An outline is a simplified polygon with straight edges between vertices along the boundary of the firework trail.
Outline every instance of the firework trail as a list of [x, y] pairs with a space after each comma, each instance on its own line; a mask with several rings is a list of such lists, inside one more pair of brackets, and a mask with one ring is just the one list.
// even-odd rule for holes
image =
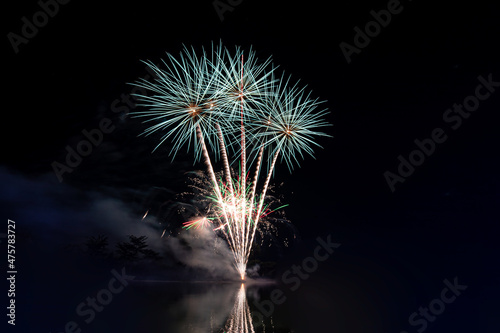
[[[290, 82], [290, 77], [275, 77], [276, 68], [271, 63], [271, 58], [259, 63], [253, 49], [246, 53], [238, 46], [232, 54], [221, 42], [218, 46], [212, 45], [211, 52], [202, 51], [198, 56], [194, 49], [185, 47], [178, 59], [169, 53], [161, 68], [148, 61], [144, 62], [158, 75], [154, 81], [141, 80], [132, 84], [147, 90], [150, 94], [134, 94], [146, 110], [134, 112], [134, 117], [145, 118], [144, 123], [150, 125], [142, 134], [146, 136], [156, 132], [163, 133], [155, 150], [168, 139], [172, 145], [170, 153], [174, 158], [179, 149], [185, 146], [189, 149], [193, 146], [195, 162], [203, 158], [210, 180], [210, 198], [212, 202], [211, 214], [184, 223], [184, 229], [212, 227], [215, 232], [220, 232], [227, 241], [235, 259], [234, 266], [244, 281], [246, 268], [259, 223], [263, 218], [280, 207], [272, 209], [265, 202], [271, 179], [278, 161], [284, 161], [290, 170], [306, 154], [313, 156], [313, 147], [318, 145], [315, 141], [316, 136], [328, 136], [317, 129], [330, 125], [322, 119], [327, 113], [327, 109], [317, 110], [322, 101], [310, 98], [311, 93]], [[216, 160], [220, 158], [223, 166], [222, 176], [217, 176], [211, 158], [211, 153]], [[267, 166], [267, 172], [259, 190], [260, 178]], [[255, 163], [253, 174], [248, 168]], [[232, 165], [238, 167], [238, 172], [233, 172]]]

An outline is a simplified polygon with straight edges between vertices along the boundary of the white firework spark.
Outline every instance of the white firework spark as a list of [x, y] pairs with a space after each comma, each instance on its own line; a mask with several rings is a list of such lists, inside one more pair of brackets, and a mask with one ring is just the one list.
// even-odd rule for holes
[[[271, 57], [259, 63], [254, 51], [245, 52], [237, 46], [233, 54], [220, 43], [208, 54], [204, 50], [198, 55], [194, 49], [185, 47], [178, 60], [169, 53], [161, 68], [148, 61], [144, 62], [158, 75], [153, 81], [141, 80], [133, 84], [153, 93], [135, 95], [148, 110], [134, 112], [135, 117], [145, 118], [144, 124], [151, 124], [142, 134], [149, 135], [158, 131], [164, 134], [155, 150], [168, 139], [172, 142], [171, 154], [175, 157], [176, 152], [183, 147], [194, 147], [195, 161], [203, 157], [211, 182], [211, 198], [215, 207], [210, 217], [203, 216], [184, 224], [187, 229], [214, 226], [214, 230], [222, 233], [234, 255], [236, 269], [244, 281], [246, 268], [259, 221], [273, 210], [264, 205], [270, 181], [280, 155], [291, 171], [298, 158], [307, 154], [313, 156], [313, 147], [318, 145], [314, 139], [319, 136], [328, 136], [317, 129], [330, 125], [322, 118], [328, 113], [326, 109], [317, 110], [322, 101], [311, 98], [311, 94], [297, 84], [290, 85], [290, 78], [275, 76], [276, 67], [271, 64]], [[222, 180], [216, 176], [211, 159], [211, 154], [221, 158], [224, 167]], [[262, 165], [267, 160], [267, 172], [264, 182], [257, 192]], [[230, 161], [230, 152], [234, 163], [239, 163], [239, 173], [233, 174]], [[250, 181], [247, 167], [253, 159], [256, 166]]]

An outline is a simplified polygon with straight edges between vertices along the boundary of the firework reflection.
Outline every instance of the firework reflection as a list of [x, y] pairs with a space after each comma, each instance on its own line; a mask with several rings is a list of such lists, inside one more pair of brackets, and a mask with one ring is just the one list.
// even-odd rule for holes
[[246, 296], [246, 291], [244, 283], [242, 283], [236, 295], [235, 303], [225, 327], [225, 331], [229, 333], [255, 333], [254, 328], [252, 322], [252, 318]]

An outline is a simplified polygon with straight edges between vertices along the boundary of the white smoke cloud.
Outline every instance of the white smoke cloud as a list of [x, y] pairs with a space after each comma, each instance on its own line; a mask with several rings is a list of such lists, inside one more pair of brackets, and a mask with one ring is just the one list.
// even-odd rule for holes
[[121, 200], [92, 191], [82, 191], [69, 185], [57, 183], [48, 175], [37, 177], [29, 177], [8, 171], [4, 168], [0, 168], [0, 180], [3, 185], [0, 196], [2, 215], [14, 220], [21, 229], [35, 232], [38, 236], [51, 238], [57, 243], [59, 234], [65, 234], [65, 240], [93, 235], [97, 233], [108, 234], [117, 238], [125, 237], [130, 234], [138, 235], [145, 235], [152, 238], [159, 238], [156, 231], [151, 226], [155, 221], [146, 224], [141, 222]]
[[182, 231], [179, 235], [160, 238], [162, 230], [157, 219], [150, 215], [142, 222], [142, 214], [133, 213], [131, 205], [116, 197], [96, 191], [83, 191], [65, 183], [59, 183], [51, 174], [35, 177], [31, 177], [12, 172], [0, 166], [0, 181], [2, 185], [0, 197], [2, 216], [15, 221], [18, 227], [54, 249], [70, 243], [84, 242], [87, 237], [101, 234], [109, 236], [110, 243], [126, 240], [128, 235], [147, 236], [149, 246], [160, 253], [166, 251], [178, 261], [190, 268], [204, 271], [211, 277], [234, 277], [233, 257], [225, 241], [219, 238], [210, 230], [203, 229]]
[[190, 267], [202, 269], [207, 272], [213, 277], [224, 278], [235, 278], [235, 272], [233, 264], [234, 261], [232, 253], [225, 242], [214, 234], [211, 230], [201, 228], [188, 230], [182, 233], [176, 238], [170, 238], [167, 244], [168, 247], [178, 260]]

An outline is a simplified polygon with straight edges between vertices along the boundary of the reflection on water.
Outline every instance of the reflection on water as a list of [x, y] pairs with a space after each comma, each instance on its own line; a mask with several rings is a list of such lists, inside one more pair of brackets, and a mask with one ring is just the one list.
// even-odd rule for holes
[[[180, 293], [177, 301], [170, 304], [168, 313], [169, 321], [175, 332], [202, 333], [258, 333], [262, 332], [275, 333], [272, 315], [264, 318], [257, 310], [252, 310], [252, 300], [258, 297], [259, 286], [253, 285], [249, 287], [245, 284], [225, 283], [188, 283], [176, 285], [174, 293]], [[172, 293], [168, 297], [172, 297]]]
[[226, 331], [229, 333], [255, 333], [252, 322], [252, 318], [249, 307], [247, 302], [245, 286], [243, 282], [237, 293], [235, 300], [234, 306], [232, 310], [228, 320], [226, 324]]

